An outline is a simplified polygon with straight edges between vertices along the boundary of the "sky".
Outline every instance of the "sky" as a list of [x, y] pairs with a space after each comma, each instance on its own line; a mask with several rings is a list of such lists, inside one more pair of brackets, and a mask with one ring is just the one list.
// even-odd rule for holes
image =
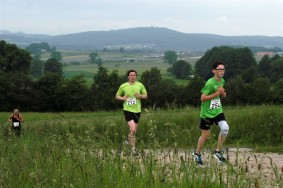
[[141, 27], [162, 27], [185, 33], [204, 33], [228, 36], [258, 35], [271, 36], [283, 36], [283, 0], [0, 0], [0, 30], [7, 30], [11, 32], [21, 32], [31, 34], [47, 34], [52, 36], [76, 33], [90, 31], [105, 31]]

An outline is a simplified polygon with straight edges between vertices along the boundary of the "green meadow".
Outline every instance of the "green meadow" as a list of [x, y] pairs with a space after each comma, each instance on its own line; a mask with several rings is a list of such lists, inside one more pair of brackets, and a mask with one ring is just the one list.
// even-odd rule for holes
[[[59, 113], [45, 113], [21, 112], [25, 120], [22, 127], [22, 133], [20, 137], [15, 136], [7, 120], [9, 112], [0, 112], [1, 125], [0, 134], [0, 187], [197, 187], [283, 187], [282, 178], [280, 174], [281, 166], [277, 168], [272, 162], [274, 175], [271, 182], [261, 180], [265, 175], [259, 167], [256, 176], [249, 174], [240, 164], [240, 157], [235, 159], [237, 165], [232, 164], [220, 165], [211, 158], [204, 158], [205, 164], [203, 168], [197, 167], [190, 154], [194, 151], [200, 132], [198, 128], [199, 118], [199, 108], [188, 107], [180, 109], [172, 107], [166, 110], [156, 109], [143, 109], [142, 115], [137, 136], [136, 134], [138, 155], [132, 154], [128, 145], [124, 144], [128, 132], [128, 128], [123, 117], [122, 111], [73, 113], [69, 112]], [[250, 148], [254, 151], [283, 153], [283, 124], [283, 106], [265, 105], [259, 106], [239, 106], [223, 108], [230, 127], [230, 131], [225, 148]], [[213, 151], [219, 131], [217, 126], [213, 126], [211, 135], [205, 146], [204, 153], [208, 155]]]

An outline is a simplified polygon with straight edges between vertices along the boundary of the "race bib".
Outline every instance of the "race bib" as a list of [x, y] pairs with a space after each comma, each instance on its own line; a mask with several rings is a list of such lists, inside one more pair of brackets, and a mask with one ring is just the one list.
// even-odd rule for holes
[[13, 122], [13, 126], [16, 127], [20, 126], [19, 125], [19, 122]]
[[221, 104], [219, 97], [218, 99], [212, 99], [210, 103], [210, 109], [215, 109], [220, 108]]
[[127, 105], [129, 106], [137, 104], [137, 101], [135, 97], [131, 98], [128, 98], [126, 102]]

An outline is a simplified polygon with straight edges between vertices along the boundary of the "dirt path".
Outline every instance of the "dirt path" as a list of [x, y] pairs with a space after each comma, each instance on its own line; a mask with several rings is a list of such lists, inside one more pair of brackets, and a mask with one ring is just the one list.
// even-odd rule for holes
[[[252, 149], [246, 148], [229, 148], [227, 156], [227, 151], [225, 153], [229, 160], [229, 164], [238, 169], [241, 169], [246, 176], [255, 181], [256, 185], [258, 181], [258, 187], [271, 188], [278, 187], [282, 188], [283, 182], [283, 154], [271, 153], [255, 153]], [[158, 160], [170, 163], [174, 157], [176, 161], [176, 151], [168, 149], [164, 149], [159, 151], [157, 155]], [[187, 151], [177, 150], [178, 155], [177, 158], [180, 158], [179, 163], [182, 160], [193, 160], [191, 154]], [[211, 162], [211, 161], [215, 162], [215, 160], [210, 160], [212, 156], [211, 156], [210, 152], [205, 152], [203, 157], [204, 163], [204, 167], [209, 167]], [[148, 150], [144, 150], [145, 153], [149, 152]], [[254, 186], [257, 187], [257, 185]]]
[[238, 165], [242, 166], [248, 176], [253, 177], [255, 180], [256, 178], [261, 182], [259, 183], [267, 185], [264, 187], [272, 187], [282, 185], [283, 179], [283, 156], [282, 154], [274, 153], [257, 153], [252, 151], [252, 149], [244, 148], [230, 148], [228, 154], [230, 163], [235, 166]]

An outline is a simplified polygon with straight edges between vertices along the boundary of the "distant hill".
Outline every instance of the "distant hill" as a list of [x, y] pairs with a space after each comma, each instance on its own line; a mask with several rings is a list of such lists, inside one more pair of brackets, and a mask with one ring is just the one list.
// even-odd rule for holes
[[105, 31], [90, 31], [86, 32], [63, 35], [52, 36], [35, 34], [13, 33], [6, 31], [0, 30], [0, 39], [12, 43], [14, 43], [20, 46], [25, 46], [31, 43], [42, 42], [46, 42], [50, 44], [50, 46], [56, 46], [57, 49], [77, 49], [84, 50], [91, 49], [116, 48], [122, 47], [127, 48], [142, 48], [158, 50], [206, 50], [216, 46], [224, 45], [235, 46], [250, 46], [273, 47], [278, 47], [283, 48], [283, 37], [257, 36], [224, 36], [211, 34], [183, 33], [165, 28], [153, 27], [141, 27], [135, 28]]

